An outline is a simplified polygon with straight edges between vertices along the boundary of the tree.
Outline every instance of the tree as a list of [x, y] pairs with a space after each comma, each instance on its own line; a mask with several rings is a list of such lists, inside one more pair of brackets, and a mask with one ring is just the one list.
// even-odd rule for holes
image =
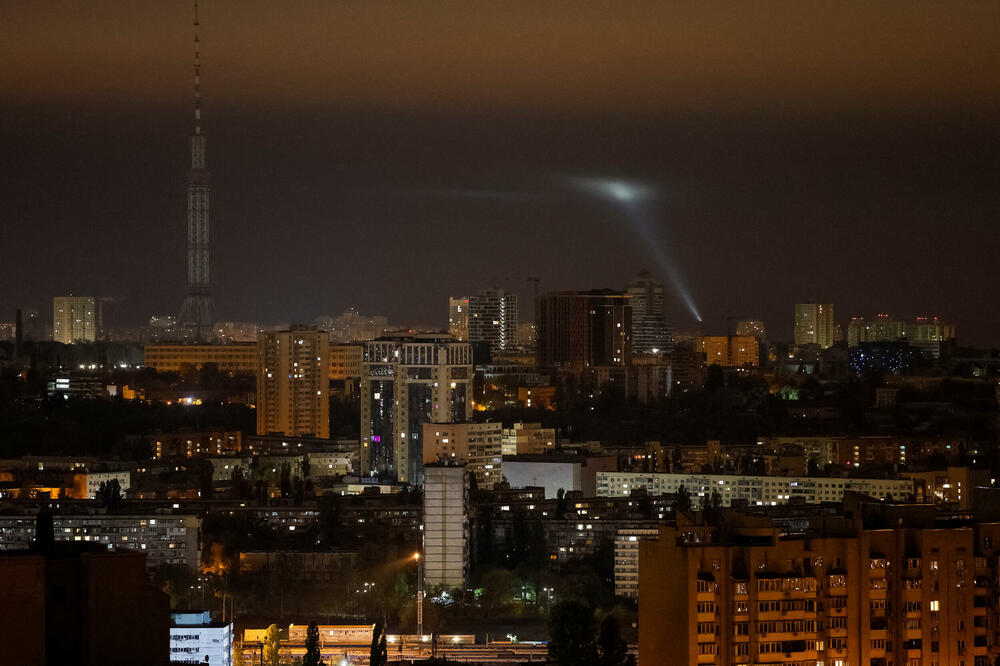
[[717, 525], [721, 523], [723, 514], [723, 504], [721, 495], [717, 489], [713, 489], [708, 502], [705, 508], [705, 518], [707, 523], [713, 525]]
[[279, 630], [276, 624], [272, 624], [266, 629], [264, 637], [262, 651], [263, 662], [265, 666], [280, 666], [280, 654], [281, 640]]
[[549, 658], [559, 666], [574, 666], [596, 663], [598, 655], [595, 639], [593, 612], [591, 608], [576, 602], [561, 602], [553, 608], [550, 621], [550, 641], [548, 647]]
[[610, 614], [605, 617], [600, 626], [598, 641], [600, 656], [599, 662], [600, 666], [624, 666], [628, 655], [627, 644], [621, 636], [618, 620], [614, 615]]
[[303, 666], [320, 666], [321, 660], [319, 629], [315, 622], [311, 622], [308, 626], [305, 643], [305, 654], [302, 661]]
[[96, 494], [96, 498], [107, 510], [112, 511], [120, 507], [124, 499], [120, 484], [118, 480], [113, 478], [109, 481], [102, 481]]
[[242, 641], [233, 641], [233, 666], [247, 666], [243, 651], [243, 646]]
[[374, 628], [370, 651], [370, 658], [369, 662], [370, 666], [385, 666], [388, 662], [386, 637], [382, 622], [376, 621]]
[[674, 498], [673, 507], [674, 511], [683, 511], [685, 512], [690, 510], [692, 505], [691, 495], [682, 483], [678, 488]]

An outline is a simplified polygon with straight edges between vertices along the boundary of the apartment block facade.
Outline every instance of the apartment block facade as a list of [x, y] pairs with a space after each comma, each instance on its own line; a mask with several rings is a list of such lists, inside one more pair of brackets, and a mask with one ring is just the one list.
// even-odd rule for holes
[[866, 525], [871, 516], [842, 519], [844, 530], [828, 529], [793, 538], [780, 538], [775, 528], [753, 523], [727, 530], [691, 525], [661, 528], [659, 541], [640, 541], [640, 577], [639, 662], [642, 666], [665, 664], [720, 665], [781, 664], [799, 666], [988, 666], [998, 654], [995, 598], [1000, 525], [994, 523], [942, 528], [925, 525], [909, 526], [907, 518], [895, 517], [877, 526]]

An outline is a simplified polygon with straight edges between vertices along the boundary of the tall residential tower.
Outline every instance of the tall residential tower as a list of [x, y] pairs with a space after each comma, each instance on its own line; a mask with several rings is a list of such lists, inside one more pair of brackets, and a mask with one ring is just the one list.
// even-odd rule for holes
[[209, 222], [210, 176], [205, 163], [206, 138], [201, 129], [200, 56], [198, 6], [196, 1], [194, 7], [194, 130], [191, 140], [191, 168], [188, 175], [187, 217], [188, 247], [187, 295], [183, 303], [179, 319], [182, 326], [191, 330], [197, 339], [206, 340], [212, 337], [213, 304], [211, 295], [209, 272]]

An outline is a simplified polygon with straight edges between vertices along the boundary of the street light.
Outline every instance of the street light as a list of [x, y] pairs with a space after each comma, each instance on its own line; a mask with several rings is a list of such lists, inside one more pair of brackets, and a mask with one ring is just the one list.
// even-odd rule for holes
[[423, 559], [420, 552], [415, 552], [412, 557], [417, 563], [417, 573], [418, 577], [417, 584], [417, 634], [422, 637], [423, 633]]

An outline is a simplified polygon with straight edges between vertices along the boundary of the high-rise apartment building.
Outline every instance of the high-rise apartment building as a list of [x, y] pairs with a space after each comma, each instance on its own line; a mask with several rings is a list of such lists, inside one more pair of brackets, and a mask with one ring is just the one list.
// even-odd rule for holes
[[852, 318], [847, 328], [847, 341], [849, 347], [856, 347], [864, 343], [877, 342], [895, 342], [904, 341], [924, 354], [936, 358], [940, 356], [942, 344], [956, 338], [956, 330], [954, 325], [946, 324], [937, 318], [919, 317], [912, 321], [896, 320], [885, 314], [881, 314], [871, 320], [859, 317]]
[[83, 297], [66, 296], [53, 298], [53, 339], [57, 342], [68, 344], [80, 342], [94, 342], [96, 338], [96, 306], [94, 297]]
[[448, 588], [464, 588], [469, 565], [468, 484], [467, 470], [464, 465], [436, 464], [424, 466], [423, 535], [423, 550], [425, 572], [424, 589], [433, 589], [442, 585]]
[[673, 347], [672, 331], [666, 317], [664, 301], [664, 289], [662, 284], [646, 271], [642, 271], [627, 285], [626, 292], [631, 297], [632, 311], [632, 352], [637, 355], [669, 354]]
[[697, 525], [679, 515], [677, 527], [661, 527], [658, 541], [639, 541], [639, 663], [644, 664], [715, 664], [719, 666], [761, 664], [895, 665], [947, 665], [988, 666], [999, 652], [996, 639], [997, 545], [1000, 541], [1000, 524], [935, 525], [933, 508], [926, 514], [909, 507], [862, 504], [841, 516], [817, 520], [817, 529], [785, 537], [763, 517], [727, 521], [726, 529]]
[[482, 289], [468, 299], [468, 340], [473, 343], [488, 343], [492, 354], [500, 354], [511, 350], [517, 345], [518, 313], [518, 294], [498, 289]]
[[537, 352], [538, 366], [542, 368], [563, 368], [579, 371], [589, 367], [630, 365], [632, 350], [632, 298], [629, 294], [612, 290], [550, 292], [539, 296], [536, 302]]
[[467, 469], [474, 477], [479, 489], [492, 489], [494, 485], [502, 479], [502, 455], [501, 440], [502, 424], [498, 422], [474, 423], [424, 423], [423, 428], [423, 464], [453, 461], [467, 463]]
[[799, 345], [817, 344], [822, 348], [829, 348], [835, 343], [834, 309], [832, 304], [823, 304], [812, 302], [810, 303], [796, 304], [794, 311], [794, 344]]
[[473, 366], [471, 345], [442, 334], [415, 334], [383, 337], [367, 343], [364, 352], [361, 381], [361, 472], [419, 484], [423, 469], [423, 423], [462, 423], [471, 419], [473, 395]]
[[257, 346], [258, 359], [257, 376], [257, 432], [262, 435], [272, 433], [293, 436], [311, 436], [329, 439], [329, 337], [326, 332], [303, 326], [294, 326], [287, 330], [271, 331], [259, 335]]
[[449, 298], [449, 334], [459, 341], [469, 341], [469, 310], [470, 298]]

